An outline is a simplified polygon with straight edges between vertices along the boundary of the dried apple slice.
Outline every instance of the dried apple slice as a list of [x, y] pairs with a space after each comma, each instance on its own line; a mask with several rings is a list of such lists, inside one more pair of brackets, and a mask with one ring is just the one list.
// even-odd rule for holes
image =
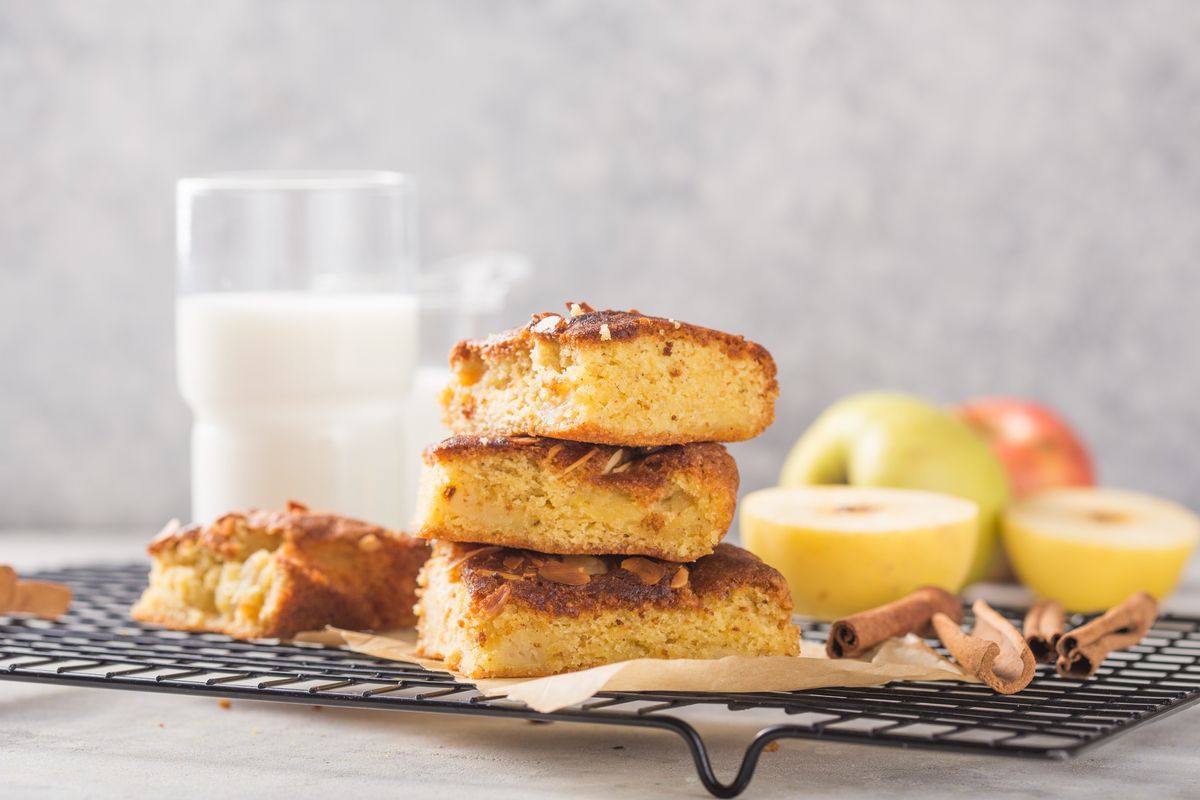
[[1146, 591], [1160, 600], [1173, 591], [1190, 556], [1200, 541], [1200, 517], [1175, 503], [1137, 492], [1107, 488], [1064, 488], [1041, 492], [1013, 503], [1004, 514], [1004, 545], [1018, 578], [1040, 597], [1054, 597], [1070, 612], [1096, 612], [1111, 608], [1136, 591]]

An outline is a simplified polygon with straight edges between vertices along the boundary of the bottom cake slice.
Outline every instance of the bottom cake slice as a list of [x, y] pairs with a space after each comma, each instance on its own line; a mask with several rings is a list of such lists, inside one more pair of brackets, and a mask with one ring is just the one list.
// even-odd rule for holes
[[750, 553], [728, 544], [719, 544], [714, 553], [686, 565], [640, 557], [604, 556], [555, 556], [498, 547], [437, 541], [418, 581], [418, 649], [424, 657], [443, 658], [449, 668], [472, 678], [543, 676], [636, 658], [718, 658], [730, 655], [798, 655], [800, 632], [790, 623], [791, 598], [784, 577]]
[[329, 514], [313, 513], [293, 502], [285, 513], [259, 511], [227, 514], [207, 527], [168, 528], [147, 548], [153, 560], [148, 587], [131, 611], [134, 619], [175, 629], [218, 632], [239, 638], [283, 638], [329, 625], [357, 629], [385, 629], [415, 624], [416, 577], [430, 550], [425, 542], [363, 522]]

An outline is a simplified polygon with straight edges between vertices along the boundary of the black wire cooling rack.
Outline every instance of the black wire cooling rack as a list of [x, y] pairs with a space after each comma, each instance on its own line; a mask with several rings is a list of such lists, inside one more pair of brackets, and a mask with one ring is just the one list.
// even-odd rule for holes
[[[1059, 679], [1044, 667], [1029, 688], [1015, 696], [998, 696], [983, 686], [950, 682], [908, 682], [879, 687], [737, 694], [654, 692], [604, 693], [580, 705], [552, 713], [537, 713], [514, 701], [484, 697], [470, 684], [456, 681], [448, 674], [317, 645], [238, 641], [222, 635], [181, 633], [136, 624], [127, 611], [145, 584], [146, 566], [76, 568], [39, 574], [36, 578], [70, 584], [76, 593], [70, 613], [57, 622], [0, 615], [0, 679], [311, 704], [630, 726], [671, 731], [684, 739], [705, 789], [717, 797], [735, 797], [747, 787], [764, 747], [781, 738], [818, 739], [1036, 758], [1066, 758], [1151, 719], [1200, 700], [1200, 618], [1164, 615], [1140, 645], [1111, 655], [1093, 679], [1084, 682]], [[733, 781], [724, 784], [716, 777], [707, 746], [695, 727], [674, 712], [694, 706], [724, 707], [731, 712], [766, 708], [789, 715], [790, 723], [764, 728], [750, 741]], [[805, 625], [805, 637], [823, 640], [826, 626]]]

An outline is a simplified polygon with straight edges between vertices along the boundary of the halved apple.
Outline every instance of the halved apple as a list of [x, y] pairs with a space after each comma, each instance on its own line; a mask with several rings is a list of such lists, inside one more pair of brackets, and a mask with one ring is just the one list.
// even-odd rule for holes
[[1009, 479], [1001, 462], [984, 438], [959, 418], [915, 396], [887, 391], [854, 394], [827, 408], [802, 436], [787, 457], [780, 479], [781, 486], [836, 485], [906, 489], [950, 494], [975, 503], [979, 509], [977, 528], [978, 542], [967, 580], [984, 579], [999, 554], [999, 516], [1010, 496]]
[[978, 506], [973, 502], [941, 493], [896, 489], [840, 486], [780, 487], [752, 492], [741, 502], [740, 528], [743, 545], [786, 576], [797, 614], [823, 619], [833, 619], [897, 600], [923, 585], [936, 585], [956, 592], [965, 582], [976, 549]]
[[1200, 539], [1200, 517], [1176, 503], [1138, 492], [1108, 488], [1058, 488], [1037, 493], [1012, 503], [1003, 516], [1003, 544], [1019, 580], [1040, 596], [1056, 598], [1070, 611], [1089, 612], [1103, 610], [1115, 605], [1135, 591], [1144, 590], [1161, 600], [1175, 588], [1185, 563]]

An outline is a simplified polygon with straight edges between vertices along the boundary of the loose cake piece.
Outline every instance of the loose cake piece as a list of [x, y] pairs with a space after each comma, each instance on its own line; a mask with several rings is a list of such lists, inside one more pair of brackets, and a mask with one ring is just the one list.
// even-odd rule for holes
[[419, 580], [418, 648], [427, 657], [444, 659], [449, 668], [472, 678], [544, 676], [635, 658], [718, 658], [730, 655], [798, 655], [800, 632], [790, 623], [791, 601], [783, 576], [748, 552], [724, 543], [712, 554], [686, 566], [640, 557], [570, 555], [558, 557], [512, 549], [437, 541]]
[[220, 632], [239, 638], [283, 638], [329, 625], [357, 629], [384, 629], [415, 624], [416, 576], [430, 551], [426, 542], [367, 523], [334, 515], [309, 512], [304, 506], [292, 503], [285, 513], [257, 511], [227, 514], [206, 528], [169, 526], [147, 548], [153, 560], [148, 587], [131, 611], [134, 619], [176, 629]]
[[712, 552], [728, 529], [734, 513], [738, 483], [736, 463], [721, 444], [703, 443], [655, 448], [614, 447], [535, 437], [457, 436], [426, 449], [414, 532], [424, 538], [502, 545], [558, 554], [602, 553], [651, 556], [677, 562], [693, 561]]
[[778, 388], [774, 361], [763, 347], [738, 336], [633, 311], [595, 311], [585, 304], [570, 303], [568, 314], [538, 313], [523, 327], [484, 339], [459, 342], [449, 358], [454, 375], [442, 397], [448, 425], [455, 434], [525, 434], [612, 445], [647, 446], [707, 441], [742, 441], [758, 435], [773, 421]]

